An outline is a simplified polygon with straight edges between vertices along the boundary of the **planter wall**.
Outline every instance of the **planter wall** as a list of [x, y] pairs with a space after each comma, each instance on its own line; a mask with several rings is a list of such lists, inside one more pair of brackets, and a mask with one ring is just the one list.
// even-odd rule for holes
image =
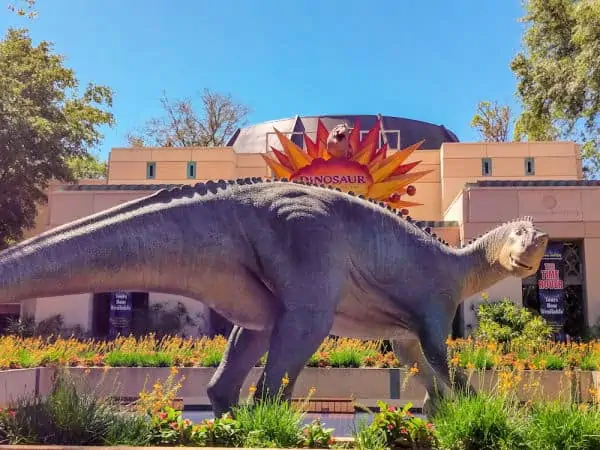
[[[383, 400], [396, 406], [410, 401], [416, 408], [422, 406], [426, 391], [415, 378], [406, 379], [406, 371], [402, 369], [346, 368], [304, 368], [292, 394], [297, 398], [305, 398], [311, 388], [317, 389], [312, 398], [332, 398], [343, 399], [354, 398], [358, 405], [375, 406], [377, 400]], [[169, 368], [78, 368], [67, 368], [81, 388], [102, 396], [137, 397], [142, 389], [150, 390], [156, 381], [166, 379], [170, 372]], [[536, 399], [571, 399], [574, 392], [578, 392], [582, 401], [592, 401], [592, 390], [600, 391], [600, 372], [582, 371], [571, 377], [562, 371], [524, 371], [518, 386], [518, 394], [521, 400]], [[55, 370], [51, 368], [36, 368], [0, 371], [0, 407], [6, 407], [9, 402], [25, 395], [46, 395], [50, 391]], [[178, 395], [186, 405], [209, 405], [206, 388], [216, 368], [179, 368], [179, 374], [185, 377]], [[505, 380], [496, 370], [472, 373], [471, 382], [475, 390], [490, 391]], [[242, 389], [241, 397], [246, 398], [250, 386], [258, 382], [262, 368], [253, 368]]]

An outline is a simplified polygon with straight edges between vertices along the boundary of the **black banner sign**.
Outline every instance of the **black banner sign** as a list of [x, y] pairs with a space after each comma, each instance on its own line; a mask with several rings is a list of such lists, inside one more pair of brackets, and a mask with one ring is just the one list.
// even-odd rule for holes
[[109, 324], [109, 337], [113, 338], [119, 335], [126, 336], [130, 334], [132, 315], [132, 297], [131, 293], [125, 292], [114, 292], [111, 297]]
[[565, 311], [564, 274], [564, 269], [563, 254], [564, 244], [560, 242], [550, 242], [547, 247], [545, 254], [542, 260], [537, 274], [538, 292], [538, 296], [540, 308], [540, 313], [544, 319], [556, 328], [562, 328], [566, 320]]

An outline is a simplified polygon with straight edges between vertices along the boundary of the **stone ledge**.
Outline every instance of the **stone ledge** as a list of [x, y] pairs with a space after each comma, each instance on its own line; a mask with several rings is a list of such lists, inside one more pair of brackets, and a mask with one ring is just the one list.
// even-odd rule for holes
[[[59, 445], [0, 445], [0, 450], [85, 450], [89, 449], [100, 450], [114, 450], [118, 449], [123, 450], [127, 449], [162, 450], [180, 450], [187, 447], [155, 446], [140, 447], [128, 446], [81, 446]], [[336, 442], [352, 444], [355, 441], [351, 438], [335, 438]], [[200, 448], [204, 450], [222, 450], [225, 448], [234, 448], [232, 447], [193, 447], [196, 448]], [[269, 450], [307, 450], [305, 449], [296, 449], [292, 448], [282, 449], [270, 448]], [[253, 450], [267, 450], [267, 448], [262, 449], [254, 446]], [[235, 447], [241, 450], [245, 448]]]
[[[401, 405], [410, 402], [417, 408], [421, 406], [426, 393], [422, 385], [414, 378], [407, 379], [407, 371], [402, 369], [358, 368], [304, 368], [294, 388], [293, 398], [305, 399], [312, 387], [316, 390], [310, 400], [323, 403], [323, 399], [352, 400], [354, 404], [369, 407], [374, 407], [378, 399], [394, 405]], [[63, 369], [73, 374], [80, 388], [107, 397], [137, 397], [143, 388], [149, 389], [156, 380], [164, 380], [169, 376], [170, 368], [147, 368], [135, 367], [101, 368], [70, 367]], [[598, 393], [596, 399], [600, 401], [600, 372], [580, 371], [575, 379], [570, 379], [564, 371], [538, 371], [528, 370], [522, 372], [523, 377], [517, 392], [521, 399], [544, 399], [569, 398], [575, 388], [580, 392], [582, 401], [588, 402], [593, 400], [594, 391]], [[33, 369], [20, 369], [0, 371], [0, 407], [6, 407], [10, 401], [25, 395], [45, 395], [50, 392], [55, 369], [42, 367]], [[186, 406], [201, 402], [208, 404], [206, 387], [216, 368], [178, 368], [179, 374], [185, 377], [178, 395]], [[471, 381], [475, 389], [487, 391], [492, 390], [498, 381], [498, 372], [490, 370], [473, 374]], [[242, 389], [240, 400], [247, 398], [250, 386], [258, 382], [262, 369], [258, 366], [251, 371]]]

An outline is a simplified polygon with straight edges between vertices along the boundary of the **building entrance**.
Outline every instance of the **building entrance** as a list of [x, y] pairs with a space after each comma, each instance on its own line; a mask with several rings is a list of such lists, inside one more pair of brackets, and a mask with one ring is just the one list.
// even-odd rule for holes
[[[563, 248], [562, 266], [564, 291], [564, 311], [565, 321], [564, 330], [567, 335], [574, 338], [583, 337], [586, 331], [585, 306], [585, 285], [583, 261], [583, 240], [575, 240], [573, 241], [561, 241]], [[532, 310], [539, 314], [540, 312], [540, 294], [538, 286], [538, 274], [524, 279], [522, 284], [523, 300], [523, 306]]]
[[126, 335], [131, 334], [137, 335], [146, 325], [149, 313], [149, 294], [146, 292], [128, 292], [120, 293], [107, 292], [103, 293], [96, 293], [93, 297], [92, 320], [92, 333], [94, 338], [101, 339], [108, 339], [113, 337], [117, 334], [122, 334]]

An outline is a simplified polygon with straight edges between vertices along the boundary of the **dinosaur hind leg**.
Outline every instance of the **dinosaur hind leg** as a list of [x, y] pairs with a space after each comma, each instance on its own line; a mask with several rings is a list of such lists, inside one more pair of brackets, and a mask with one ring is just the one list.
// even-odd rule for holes
[[268, 347], [270, 334], [270, 330], [260, 331], [248, 330], [235, 325], [228, 339], [227, 346], [218, 368], [207, 387], [207, 393], [213, 407], [213, 411], [216, 417], [230, 411], [232, 407], [238, 403], [242, 386], [249, 372], [256, 363], [264, 354]]

